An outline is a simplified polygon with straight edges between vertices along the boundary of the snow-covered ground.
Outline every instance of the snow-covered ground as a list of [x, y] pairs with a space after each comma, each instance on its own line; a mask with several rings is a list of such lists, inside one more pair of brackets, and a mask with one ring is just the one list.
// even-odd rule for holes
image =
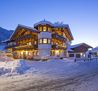
[[3, 55], [3, 56], [0, 57], [0, 91], [98, 91], [98, 85], [97, 87], [98, 81], [98, 61], [94, 60], [90, 61], [79, 61], [75, 62], [71, 59], [62, 59], [64, 60], [58, 59], [53, 59], [46, 61], [37, 61], [21, 60], [23, 59], [18, 60], [14, 60]]

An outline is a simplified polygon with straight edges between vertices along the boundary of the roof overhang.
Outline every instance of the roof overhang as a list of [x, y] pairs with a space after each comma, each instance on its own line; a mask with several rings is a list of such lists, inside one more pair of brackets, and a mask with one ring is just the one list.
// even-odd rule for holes
[[24, 30], [30, 31], [35, 33], [39, 33], [39, 31], [37, 29], [23, 25], [20, 25], [20, 24], [16, 27], [15, 32], [14, 31], [10, 38], [11, 41], [13, 37], [17, 30], [22, 29], [26, 29]]

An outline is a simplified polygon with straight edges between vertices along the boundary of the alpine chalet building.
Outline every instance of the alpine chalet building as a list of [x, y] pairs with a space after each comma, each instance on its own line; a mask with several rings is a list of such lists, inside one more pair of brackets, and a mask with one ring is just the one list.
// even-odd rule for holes
[[14, 33], [13, 33], [8, 41], [6, 41], [7, 45], [6, 47], [7, 51], [11, 53], [12, 54], [14, 58], [21, 58], [25, 59], [40, 58], [47, 58], [56, 56], [59, 57], [65, 57], [67, 53], [67, 45], [68, 47], [73, 39], [73, 37], [69, 27], [67, 24], [59, 23], [54, 23], [54, 24], [48, 21], [44, 20], [39, 22], [35, 24], [34, 23], [34, 28], [32, 27], [30, 27], [22, 25], [18, 25]]

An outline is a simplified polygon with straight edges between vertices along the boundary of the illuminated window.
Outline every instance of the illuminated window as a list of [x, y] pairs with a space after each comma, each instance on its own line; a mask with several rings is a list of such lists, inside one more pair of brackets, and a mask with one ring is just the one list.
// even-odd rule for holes
[[50, 39], [44, 38], [45, 39], [40, 39], [39, 42], [40, 44], [44, 43], [42, 44], [50, 44], [51, 40], [50, 42]]
[[40, 38], [39, 43], [42, 44], [42, 39], [41, 40]]
[[43, 39], [43, 43], [47, 43], [47, 39]]
[[32, 45], [32, 43], [30, 42], [28, 43], [26, 44], [28, 45]]
[[51, 41], [50, 40], [49, 38], [48, 41], [49, 45]]
[[42, 27], [39, 27], [39, 30], [42, 31]]
[[37, 44], [37, 41], [35, 41], [34, 44]]
[[51, 31], [51, 29], [52, 28], [48, 27], [48, 31]]
[[56, 50], [55, 53], [55, 55], [59, 55], [59, 50]]
[[47, 29], [45, 25], [43, 28], [43, 31], [46, 31]]

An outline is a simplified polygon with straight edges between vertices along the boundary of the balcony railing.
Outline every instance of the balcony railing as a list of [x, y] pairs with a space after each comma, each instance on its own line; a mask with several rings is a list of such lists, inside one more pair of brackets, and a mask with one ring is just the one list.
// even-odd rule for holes
[[52, 45], [52, 49], [66, 49], [66, 46], [61, 46], [54, 44]]
[[16, 45], [8, 45], [4, 48], [8, 49], [6, 48], [12, 48], [18, 46]]
[[21, 49], [25, 49], [23, 48], [29, 49], [27, 48], [31, 49], [29, 48], [36, 49], [38, 48], [38, 45], [22, 45], [16, 44], [18, 45], [9, 45], [5, 47], [6, 49], [8, 48]]
[[28, 38], [32, 38], [32, 35], [28, 35], [30, 34], [22, 36], [21, 35], [18, 39], [17, 37], [17, 40], [27, 39]]
[[67, 39], [62, 36], [55, 33], [53, 35], [52, 33], [52, 38], [56, 38], [62, 40], [63, 41], [67, 41]]

